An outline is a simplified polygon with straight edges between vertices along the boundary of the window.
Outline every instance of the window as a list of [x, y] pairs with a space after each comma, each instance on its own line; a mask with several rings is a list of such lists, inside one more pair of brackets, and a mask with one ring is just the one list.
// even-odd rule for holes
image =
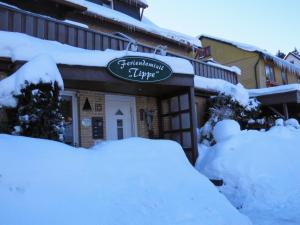
[[281, 74], [282, 82], [284, 85], [288, 84], [288, 79], [286, 71], [283, 71], [282, 69]]
[[271, 81], [275, 82], [275, 77], [274, 68], [270, 65], [267, 64], [265, 67], [266, 71], [266, 79], [267, 81]]

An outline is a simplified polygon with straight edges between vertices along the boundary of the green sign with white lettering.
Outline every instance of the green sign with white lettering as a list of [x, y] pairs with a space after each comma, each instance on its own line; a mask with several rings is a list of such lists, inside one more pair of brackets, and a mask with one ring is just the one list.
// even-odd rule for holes
[[118, 58], [113, 60], [109, 63], [107, 68], [110, 73], [119, 78], [129, 81], [146, 83], [150, 83], [157, 82], [168, 79], [173, 73], [171, 68], [165, 63], [161, 61], [152, 58], [135, 56], [125, 56], [127, 57]]

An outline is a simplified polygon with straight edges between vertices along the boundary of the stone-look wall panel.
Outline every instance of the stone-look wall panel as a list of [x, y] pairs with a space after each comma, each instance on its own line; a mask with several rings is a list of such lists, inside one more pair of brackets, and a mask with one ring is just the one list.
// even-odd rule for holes
[[[100, 92], [84, 91], [80, 90], [82, 91], [79, 91], [78, 103], [79, 119], [79, 136], [80, 142], [82, 147], [90, 147], [94, 145], [96, 141], [100, 141], [98, 140], [94, 140], [92, 137], [92, 128], [91, 126], [87, 127], [83, 126], [81, 121], [85, 118], [92, 119], [92, 117], [103, 117], [103, 121], [105, 121], [105, 94]], [[92, 110], [83, 110], [84, 105], [87, 97], [91, 106]], [[96, 103], [101, 105], [101, 111], [96, 111], [95, 107]], [[105, 138], [105, 123], [103, 124], [104, 128], [104, 140]]]

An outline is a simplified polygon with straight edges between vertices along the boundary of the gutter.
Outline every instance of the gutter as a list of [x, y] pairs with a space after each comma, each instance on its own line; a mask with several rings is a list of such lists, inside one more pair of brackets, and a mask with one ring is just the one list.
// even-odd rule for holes
[[258, 76], [257, 70], [258, 64], [260, 60], [261, 55], [259, 54], [258, 60], [257, 61], [255, 65], [254, 71], [255, 73], [255, 78], [256, 88], [259, 88], [258, 79], [257, 74]]

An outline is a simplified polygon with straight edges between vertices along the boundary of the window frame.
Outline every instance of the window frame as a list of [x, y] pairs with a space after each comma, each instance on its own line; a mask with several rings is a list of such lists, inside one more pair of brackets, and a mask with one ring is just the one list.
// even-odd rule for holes
[[[266, 81], [269, 82], [274, 83], [276, 82], [276, 78], [275, 74], [274, 65], [273, 65], [270, 63], [266, 63], [265, 66], [265, 73]], [[268, 68], [271, 73], [269, 75], [271, 76], [268, 76]]]

